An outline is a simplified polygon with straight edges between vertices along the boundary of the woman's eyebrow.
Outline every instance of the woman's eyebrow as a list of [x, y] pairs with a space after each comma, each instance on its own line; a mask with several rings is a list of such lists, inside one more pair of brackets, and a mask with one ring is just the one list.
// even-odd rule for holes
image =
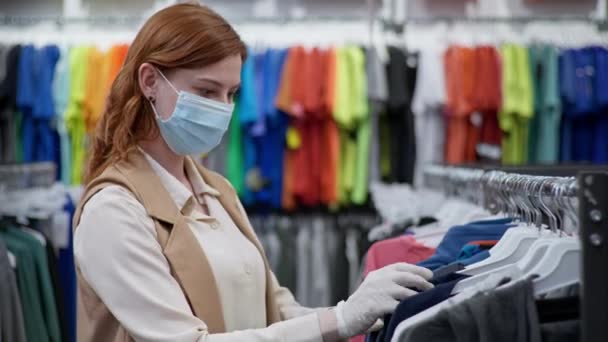
[[[195, 79], [198, 81], [207, 82], [215, 85], [219, 87], [222, 87], [224, 84], [221, 82], [212, 78], [204, 77], [199, 77]], [[241, 84], [240, 82], [231, 87], [231, 89], [236, 89], [240, 88]]]

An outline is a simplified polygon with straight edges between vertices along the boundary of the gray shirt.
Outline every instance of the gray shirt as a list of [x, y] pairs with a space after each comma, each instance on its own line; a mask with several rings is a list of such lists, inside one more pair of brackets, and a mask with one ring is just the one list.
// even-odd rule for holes
[[433, 319], [419, 323], [406, 331], [399, 337], [398, 341], [407, 342], [421, 341], [446, 342], [482, 342], [486, 341], [497, 342], [541, 342], [540, 326], [533, 295], [534, 291], [531, 280], [522, 280], [496, 290], [480, 293], [470, 299], [441, 311]]

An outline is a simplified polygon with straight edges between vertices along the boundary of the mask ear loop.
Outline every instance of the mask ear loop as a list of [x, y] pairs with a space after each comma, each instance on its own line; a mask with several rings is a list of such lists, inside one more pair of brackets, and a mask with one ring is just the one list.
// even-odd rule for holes
[[[151, 95], [148, 99], [151, 105], [153, 111], [157, 119], [161, 120], [162, 121], [168, 121], [170, 118], [166, 120], [162, 119], [158, 113], [155, 107], [155, 101], [154, 99]], [[175, 92], [179, 97], [179, 92], [174, 86], [159, 69], [155, 67], [155, 69], [161, 76], [169, 85]]]
[[175, 92], [175, 93], [179, 95], [179, 92], [174, 86], [166, 77], [158, 68], [155, 68], [162, 77], [170, 86]]

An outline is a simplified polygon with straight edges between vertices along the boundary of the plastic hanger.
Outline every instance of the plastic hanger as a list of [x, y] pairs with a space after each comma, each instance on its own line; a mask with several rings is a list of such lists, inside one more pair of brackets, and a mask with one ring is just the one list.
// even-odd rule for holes
[[17, 260], [13, 253], [9, 251], [8, 250], [7, 254], [11, 268], [15, 269], [17, 266]]
[[571, 237], [562, 237], [550, 244], [546, 252], [541, 260], [528, 274], [536, 276], [534, 280], [535, 295], [543, 295], [558, 289], [576, 284], [580, 282], [580, 270], [581, 248], [580, 243], [577, 238]]
[[[533, 229], [527, 224], [520, 224], [520, 226], [508, 229], [504, 235], [494, 247], [489, 250], [490, 257], [477, 263], [470, 265], [460, 273], [471, 275], [479, 275], [516, 262], [522, 258], [527, 252], [533, 242], [542, 236], [542, 231]], [[528, 204], [524, 195], [520, 204], [524, 204], [521, 208], [527, 222], [532, 222], [532, 212], [526, 207]], [[524, 190], [527, 190], [529, 184], [522, 179]]]
[[[539, 262], [534, 265], [524, 276], [534, 276], [534, 286], [536, 296], [544, 295], [552, 291], [579, 283], [580, 281], [580, 270], [581, 248], [580, 241], [575, 237], [561, 237], [556, 239], [548, 246], [547, 250]], [[554, 193], [555, 197], [559, 197], [563, 191], [563, 185], [558, 185], [554, 184]], [[557, 216], [554, 215], [549, 218], [554, 219], [553, 224], [557, 223]], [[562, 230], [560, 230], [560, 235], [563, 235]], [[554, 227], [559, 228], [556, 224]]]
[[[538, 230], [530, 229], [528, 225], [515, 228], [509, 229], [495, 247], [490, 252], [491, 256], [487, 259], [475, 264], [471, 265], [461, 273], [468, 274], [475, 276], [463, 280], [454, 287], [452, 293], [458, 293], [485, 280], [491, 273], [501, 273], [510, 272], [520, 275], [529, 270], [538, 262], [542, 259], [550, 243], [552, 243], [550, 239], [555, 238], [556, 234], [547, 230]], [[524, 177], [518, 181], [521, 182], [523, 193], [535, 192], [530, 183], [526, 182]], [[543, 183], [541, 183], [539, 196], [542, 196]], [[518, 203], [525, 204], [525, 200]], [[541, 200], [541, 209], [544, 204]], [[525, 207], [522, 211], [527, 211]], [[519, 184], [516, 180], [515, 185]], [[505, 188], [504, 184], [501, 188]]]

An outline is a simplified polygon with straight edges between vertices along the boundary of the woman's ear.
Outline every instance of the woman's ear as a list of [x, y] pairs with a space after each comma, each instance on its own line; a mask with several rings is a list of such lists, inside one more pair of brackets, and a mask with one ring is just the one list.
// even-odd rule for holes
[[148, 63], [143, 63], [138, 70], [138, 78], [140, 89], [143, 95], [149, 100], [153, 102], [156, 99], [158, 83], [158, 73], [156, 69], [152, 64]]

